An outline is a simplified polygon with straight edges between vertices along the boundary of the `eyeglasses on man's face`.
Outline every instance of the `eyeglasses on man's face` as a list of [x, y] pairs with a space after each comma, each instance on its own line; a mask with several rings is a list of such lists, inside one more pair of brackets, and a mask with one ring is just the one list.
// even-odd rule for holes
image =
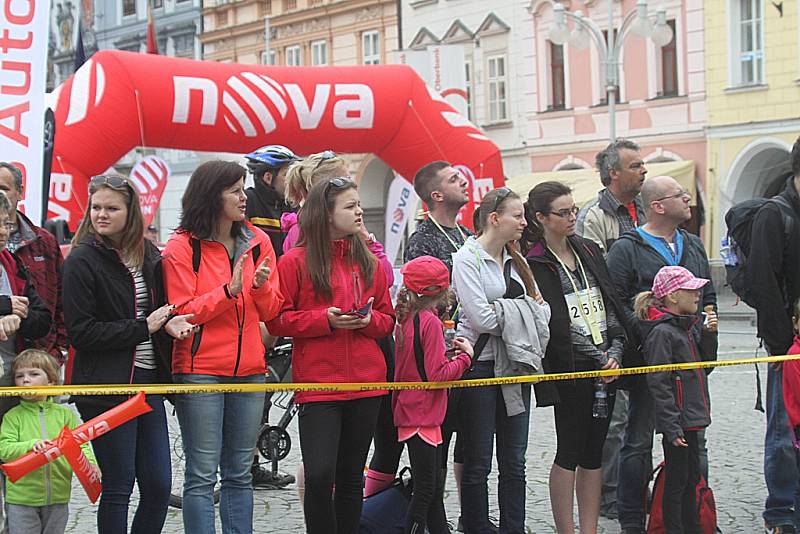
[[657, 202], [661, 202], [666, 200], [680, 198], [686, 200], [691, 200], [692, 196], [688, 191], [682, 189], [677, 193], [653, 200]]

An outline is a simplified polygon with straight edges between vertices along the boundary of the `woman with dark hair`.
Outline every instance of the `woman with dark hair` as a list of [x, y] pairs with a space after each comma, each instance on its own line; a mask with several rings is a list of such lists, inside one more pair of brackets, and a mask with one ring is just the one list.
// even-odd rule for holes
[[[318, 182], [310, 190], [301, 219], [301, 242], [282, 256], [278, 269], [285, 302], [279, 316], [266, 324], [271, 334], [293, 337], [293, 379], [298, 382], [336, 383], [341, 382], [380, 382], [386, 379], [386, 364], [377, 341], [393, 332], [394, 317], [385, 274], [359, 235], [364, 221], [356, 184], [348, 178], [338, 177]], [[305, 469], [305, 514], [307, 533], [312, 534], [352, 534], [358, 531], [362, 503], [363, 469], [374, 430], [381, 396], [387, 391], [298, 392], [294, 400], [300, 404], [299, 425], [301, 447]]]
[[[528, 225], [523, 236], [523, 247], [544, 299], [549, 303], [552, 313], [549, 324], [551, 336], [546, 355], [547, 372], [570, 372], [620, 368], [627, 333], [618, 319], [624, 317], [618, 296], [611, 281], [601, 250], [596, 244], [575, 234], [576, 217], [578, 212], [569, 187], [559, 182], [543, 182], [530, 190], [525, 212]], [[551, 505], [558, 534], [570, 534], [576, 532], [573, 517], [573, 498], [577, 496], [580, 533], [596, 533], [600, 509], [602, 452], [614, 402], [613, 378], [559, 381], [555, 382], [560, 401], [555, 405], [557, 449], [549, 480]], [[595, 395], [604, 393], [608, 399], [605, 407], [595, 405]]]
[[[63, 265], [63, 304], [65, 324], [70, 341], [75, 350], [72, 372], [72, 384], [164, 383], [171, 381], [169, 355], [157, 334], [169, 320], [168, 332], [177, 337], [190, 335], [192, 327], [185, 316], [174, 317], [173, 306], [166, 305], [161, 280], [161, 259], [158, 249], [143, 237], [144, 225], [137, 191], [125, 177], [118, 175], [103, 175], [92, 178], [89, 185], [89, 204], [73, 239], [71, 251]], [[171, 470], [164, 398], [160, 395], [147, 395], [151, 411], [93, 440], [93, 448], [102, 473], [103, 490], [97, 514], [98, 533], [105, 534], [127, 533], [128, 507], [134, 483], [138, 484], [140, 500], [129, 532], [144, 533], [160, 532], [165, 520], [171, 483]], [[85, 422], [121, 402], [124, 396], [75, 396], [73, 400]]]
[[[532, 273], [515, 246], [526, 226], [522, 201], [519, 196], [508, 188], [500, 188], [489, 192], [480, 203], [480, 237], [470, 237], [459, 251], [453, 255], [453, 286], [462, 307], [458, 332], [476, 347], [472, 368], [464, 375], [464, 379], [480, 379], [541, 372], [542, 345], [546, 344], [549, 310], [539, 296]], [[464, 443], [464, 471], [462, 480], [461, 518], [466, 532], [484, 534], [491, 533], [488, 505], [488, 477], [492, 467], [493, 443], [496, 434], [499, 474], [498, 497], [500, 505], [500, 531], [517, 534], [525, 533], [525, 455], [528, 442], [531, 384], [492, 386], [466, 388], [462, 394], [459, 407], [459, 427]], [[507, 372], [511, 350], [505, 338], [515, 328], [526, 335], [525, 341], [530, 343], [530, 359], [524, 373]], [[501, 310], [510, 310], [503, 301], [510, 301], [522, 299], [537, 332], [528, 331], [509, 315], [501, 317]]]
[[[179, 227], [167, 243], [164, 253], [164, 274], [168, 297], [182, 313], [191, 313], [198, 328], [193, 338], [175, 342], [172, 358], [174, 382], [192, 384], [240, 383], [244, 384], [263, 383], [265, 379], [264, 347], [258, 323], [274, 318], [282, 304], [277, 273], [269, 272], [276, 260], [269, 237], [245, 219], [244, 168], [234, 162], [210, 161], [199, 166], [192, 175], [182, 198], [182, 213]], [[213, 491], [219, 469], [221, 477], [220, 515], [223, 533], [252, 533], [253, 497], [251, 467], [265, 398], [262, 393], [211, 393], [179, 395], [176, 404], [186, 458], [186, 467], [183, 494], [183, 521], [186, 532], [205, 534], [215, 532]]]

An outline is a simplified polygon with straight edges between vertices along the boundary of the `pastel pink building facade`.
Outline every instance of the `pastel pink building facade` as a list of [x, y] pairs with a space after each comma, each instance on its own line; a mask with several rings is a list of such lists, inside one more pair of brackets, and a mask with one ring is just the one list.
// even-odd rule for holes
[[[675, 36], [670, 44], [661, 49], [650, 40], [631, 34], [626, 36], [621, 55], [620, 82], [615, 121], [617, 136], [632, 139], [640, 145], [646, 162], [694, 160], [699, 196], [705, 189], [706, 148], [704, 128], [706, 121], [704, 63], [703, 0], [664, 0], [660, 2], [648, 2], [651, 15], [660, 7], [664, 8]], [[525, 85], [525, 99], [534, 102], [527, 117], [527, 145], [531, 152], [531, 167], [534, 172], [589, 168], [593, 167], [595, 154], [607, 144], [609, 139], [609, 116], [604, 83], [604, 67], [595, 43], [586, 48], [579, 48], [568, 43], [559, 48], [547, 39], [553, 20], [553, 2], [549, 0], [533, 0], [528, 8], [534, 28], [529, 45], [523, 47], [531, 56], [523, 63], [531, 69], [523, 76], [531, 82]], [[608, 27], [608, 0], [568, 1], [561, 2], [568, 11], [580, 11], [594, 21], [605, 32]], [[612, 28], [619, 28], [625, 15], [636, 8], [636, 0], [614, 0]]]

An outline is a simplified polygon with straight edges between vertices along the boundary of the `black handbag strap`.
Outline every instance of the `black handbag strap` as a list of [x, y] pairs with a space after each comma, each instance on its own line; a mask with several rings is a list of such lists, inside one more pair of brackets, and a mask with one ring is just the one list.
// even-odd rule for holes
[[414, 329], [414, 347], [416, 366], [420, 377], [423, 382], [427, 382], [428, 379], [425, 368], [424, 355], [420, 335], [420, 322], [419, 315], [418, 313], [414, 315], [413, 325]]
[[[473, 365], [478, 359], [492, 335], [488, 333], [483, 333], [478, 338], [474, 347]], [[503, 271], [506, 289], [503, 298], [509, 298], [511, 277], [511, 267], [512, 261], [507, 261], [504, 266]]]

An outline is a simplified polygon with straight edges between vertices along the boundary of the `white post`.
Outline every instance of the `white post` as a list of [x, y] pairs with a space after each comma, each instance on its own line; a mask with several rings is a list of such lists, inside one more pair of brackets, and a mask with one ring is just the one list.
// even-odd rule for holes
[[270, 17], [266, 15], [264, 20], [265, 24], [265, 64], [270, 64], [271, 39], [271, 32]]

